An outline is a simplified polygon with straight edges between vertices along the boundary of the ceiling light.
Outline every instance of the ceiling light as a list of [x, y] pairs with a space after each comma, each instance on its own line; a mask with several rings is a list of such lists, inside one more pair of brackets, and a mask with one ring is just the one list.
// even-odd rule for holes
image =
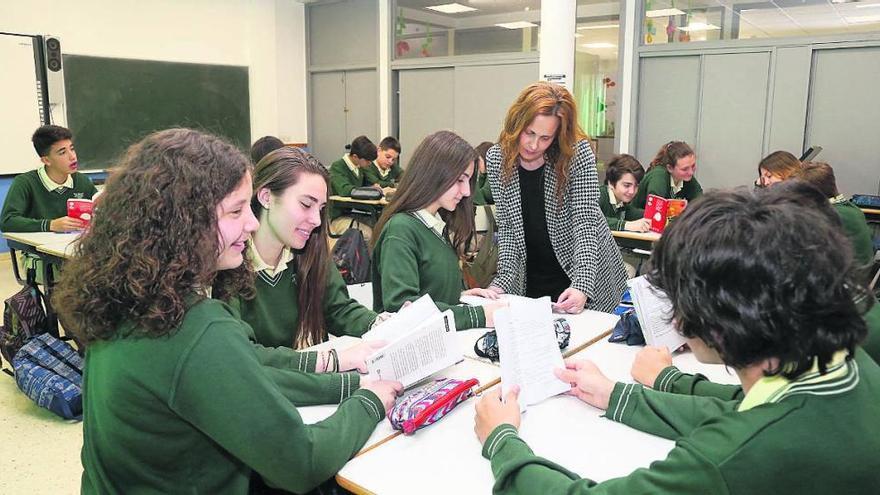
[[516, 21], [518, 22], [501, 23], [495, 24], [495, 26], [504, 28], [509, 29], [522, 29], [532, 27], [537, 27], [538, 25], [534, 23], [525, 21]]
[[880, 15], [870, 15], [868, 16], [858, 16], [850, 17], [846, 16], [844, 17], [847, 22], [855, 24], [862, 23], [871, 23], [880, 22]]
[[865, 8], [875, 8], [880, 7], [880, 3], [857, 3], [854, 7], [858, 9]]
[[618, 28], [618, 24], [605, 24], [601, 25], [593, 25], [577, 27], [577, 30], [590, 30], [603, 29]]
[[615, 48], [616, 46], [615, 44], [606, 42], [597, 42], [593, 43], [588, 43], [580, 45], [585, 48], [596, 49]]
[[462, 13], [467, 12], [471, 12], [479, 9], [457, 3], [448, 3], [450, 4], [445, 4], [425, 7], [428, 9], [443, 13], [450, 14]]
[[686, 13], [676, 8], [670, 8], [666, 9], [651, 10], [646, 12], [646, 17], [665, 17], [679, 15], [683, 15]]
[[579, 38], [584, 36], [584, 35], [579, 33], [575, 33], [574, 36], [575, 38]]
[[700, 22], [692, 22], [687, 26], [678, 28], [679, 30], [689, 32], [703, 31], [712, 30], [717, 30], [721, 27], [712, 24], [708, 24]]

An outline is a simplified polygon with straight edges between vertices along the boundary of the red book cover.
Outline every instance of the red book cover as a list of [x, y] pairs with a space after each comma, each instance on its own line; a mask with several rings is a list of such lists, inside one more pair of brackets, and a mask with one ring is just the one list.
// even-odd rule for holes
[[92, 217], [93, 209], [93, 201], [89, 199], [67, 199], [67, 216], [73, 218], [83, 221], [87, 228]]
[[649, 193], [646, 201], [644, 217], [650, 220], [651, 224], [650, 231], [658, 233], [662, 233], [666, 226], [669, 220], [681, 214], [687, 204], [687, 200], [681, 199], [666, 199]]

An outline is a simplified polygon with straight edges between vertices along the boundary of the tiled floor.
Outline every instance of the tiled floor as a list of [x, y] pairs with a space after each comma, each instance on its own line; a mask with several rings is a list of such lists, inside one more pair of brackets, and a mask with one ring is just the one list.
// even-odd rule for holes
[[[68, 422], [43, 409], [39, 408], [17, 389], [13, 378], [4, 373], [0, 377], [0, 493], [13, 495], [24, 494], [34, 495], [43, 494], [70, 494], [79, 493], [81, 471], [80, 454], [82, 443], [82, 424], [78, 422]], [[0, 253], [0, 308], [4, 299], [21, 289], [14, 280], [8, 255]]]

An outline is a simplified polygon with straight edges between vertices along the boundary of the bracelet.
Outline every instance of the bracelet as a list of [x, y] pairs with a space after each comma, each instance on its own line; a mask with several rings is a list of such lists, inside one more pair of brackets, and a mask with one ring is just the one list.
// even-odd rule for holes
[[329, 361], [327, 357], [327, 353], [323, 352], [321, 352], [317, 353], [321, 356], [321, 360], [322, 366], [321, 365], [322, 372], [326, 373], [328, 367]]
[[336, 349], [335, 348], [330, 350], [330, 356], [332, 359], [333, 364], [333, 368], [332, 372], [339, 372], [339, 362], [338, 353]]

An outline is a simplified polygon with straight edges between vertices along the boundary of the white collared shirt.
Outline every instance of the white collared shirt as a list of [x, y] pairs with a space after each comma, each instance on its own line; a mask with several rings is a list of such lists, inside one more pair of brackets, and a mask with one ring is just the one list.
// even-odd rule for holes
[[683, 186], [683, 181], [676, 183], [676, 182], [672, 176], [670, 174], [670, 185], [671, 191], [673, 196], [676, 195], [682, 190]]
[[73, 189], [74, 183], [72, 175], [68, 175], [66, 181], [62, 184], [58, 184], [49, 177], [44, 165], [38, 169], [38, 175], [44, 187], [50, 192], [52, 192], [62, 188]]
[[360, 170], [352, 161], [350, 157], [350, 154], [343, 155], [343, 159], [348, 167], [356, 177], [360, 177]]
[[623, 205], [622, 203], [618, 202], [618, 201], [615, 195], [613, 187], [611, 185], [607, 185], [608, 191], [609, 201], [610, 205], [616, 209]]
[[255, 247], [253, 240], [251, 240], [247, 243], [248, 249], [248, 255], [252, 262], [254, 271], [259, 272], [265, 271], [268, 276], [273, 277], [285, 270], [290, 262], [295, 257], [289, 247], [283, 247], [277, 266], [273, 267], [263, 260]]
[[391, 171], [391, 170], [390, 166], [388, 169], [384, 169], [380, 166], [378, 164], [375, 160], [373, 163], [376, 167], [379, 173], [382, 178], [386, 178]]
[[432, 214], [425, 209], [414, 212], [414, 215], [436, 234], [442, 238], [446, 224], [439, 215], [439, 213]]

